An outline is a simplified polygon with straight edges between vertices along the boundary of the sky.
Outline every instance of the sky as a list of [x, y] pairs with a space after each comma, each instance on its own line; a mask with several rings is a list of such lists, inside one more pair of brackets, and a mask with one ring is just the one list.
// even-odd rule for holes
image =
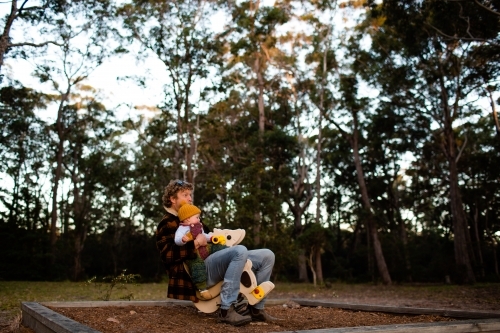
[[[103, 102], [108, 108], [117, 110], [116, 116], [120, 119], [125, 119], [143, 112], [135, 110], [133, 106], [144, 106], [153, 107], [163, 103], [163, 86], [165, 82], [164, 78], [167, 74], [164, 65], [154, 56], [150, 57], [145, 61], [138, 61], [135, 56], [137, 52], [137, 44], [131, 48], [129, 53], [119, 56], [113, 56], [104, 61], [102, 65], [95, 69], [84, 83], [98, 89], [104, 98]], [[31, 76], [35, 67], [33, 61], [6, 57], [2, 72], [5, 76], [4, 85], [9, 79], [21, 81], [25, 86], [49, 92], [47, 88], [40, 84], [37, 78]], [[15, 21], [11, 31], [12, 42], [21, 42], [33, 38], [28, 32], [21, 28], [20, 24]], [[211, 28], [215, 31], [222, 31], [223, 25], [227, 20], [220, 11], [219, 13], [211, 17]], [[131, 79], [123, 80], [124, 76], [146, 76], [146, 88], [141, 87]], [[3, 17], [9, 13], [11, 5], [10, 1], [0, 2], [0, 17]], [[36, 5], [38, 0], [29, 0], [27, 4]], [[117, 3], [122, 3], [126, 1], [118, 0]]]

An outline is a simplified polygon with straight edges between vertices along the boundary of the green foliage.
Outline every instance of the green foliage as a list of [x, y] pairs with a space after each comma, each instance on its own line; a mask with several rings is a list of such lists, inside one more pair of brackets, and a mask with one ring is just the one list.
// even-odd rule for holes
[[[41, 7], [21, 11], [14, 26], [36, 40], [53, 42], [35, 49], [27, 45], [4, 49], [7, 57], [23, 57], [36, 66], [35, 74], [48, 94], [8, 81], [0, 89], [0, 174], [5, 180], [0, 185], [0, 280], [83, 280], [93, 276], [108, 276], [107, 280], [90, 280], [103, 298], [108, 298], [131, 276], [118, 273], [125, 267], [140, 274], [144, 281], [161, 281], [166, 277], [155, 246], [154, 231], [162, 213], [161, 192], [170, 179], [180, 178], [195, 182], [195, 201], [203, 210], [203, 219], [210, 227], [243, 228], [247, 231], [244, 246], [269, 248], [277, 254], [273, 280], [296, 281], [299, 272], [298, 255], [319, 246], [325, 280], [378, 281], [372, 243], [368, 238], [352, 144], [356, 141], [374, 221], [392, 278], [397, 281], [441, 282], [446, 274], [458, 282], [459, 268], [454, 261], [455, 224], [451, 204], [450, 161], [456, 161], [456, 187], [461, 196], [474, 272], [480, 281], [498, 280], [499, 206], [499, 141], [492, 112], [499, 102], [497, 81], [500, 71], [498, 1], [386, 0], [342, 3], [323, 1], [280, 1], [271, 6], [259, 1], [186, 1], [132, 0], [118, 5], [108, 0], [40, 1]], [[100, 92], [86, 85], [85, 78], [108, 57], [126, 53], [136, 56], [139, 62], [160, 61], [166, 73], [160, 78], [165, 100], [159, 105], [136, 106], [129, 120], [116, 120], [122, 109], [110, 107]], [[320, 224], [312, 224], [316, 171], [321, 177]], [[334, 9], [345, 18], [356, 17], [355, 26], [332, 25], [329, 19]], [[133, 77], [123, 68], [123, 77], [132, 85], [149, 88], [150, 76]], [[210, 20], [223, 13], [228, 19], [221, 31], [213, 31]], [[51, 245], [50, 233], [52, 198], [58, 215]], [[321, 144], [320, 161], [315, 158], [317, 144]], [[318, 128], [319, 111], [322, 116], [322, 128]], [[60, 178], [54, 176], [59, 166]]]

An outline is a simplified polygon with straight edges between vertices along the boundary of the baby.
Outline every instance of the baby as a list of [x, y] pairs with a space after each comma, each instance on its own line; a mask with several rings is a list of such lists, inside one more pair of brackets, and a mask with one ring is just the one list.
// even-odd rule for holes
[[197, 257], [186, 261], [192, 281], [200, 292], [201, 297], [207, 299], [211, 298], [207, 289], [206, 280], [207, 278], [204, 260], [211, 254], [227, 247], [227, 246], [219, 244], [214, 244], [211, 242], [212, 238], [212, 233], [205, 233], [202, 225], [200, 219], [201, 210], [198, 207], [184, 202], [178, 211], [178, 216], [181, 223], [175, 234], [175, 243], [179, 246], [184, 246], [187, 242], [192, 241], [200, 234], [203, 234], [207, 240], [207, 245], [198, 247], [197, 252]]

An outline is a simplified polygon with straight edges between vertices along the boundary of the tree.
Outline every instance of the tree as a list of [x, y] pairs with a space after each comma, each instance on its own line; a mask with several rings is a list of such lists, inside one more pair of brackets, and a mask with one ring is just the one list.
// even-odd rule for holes
[[[194, 1], [148, 1], [133, 1], [119, 8], [118, 13], [123, 23], [126, 34], [123, 38], [130, 43], [136, 41], [140, 44], [142, 55], [152, 54], [165, 65], [167, 79], [165, 83], [165, 104], [160, 107], [165, 121], [172, 119], [170, 113], [174, 113], [176, 128], [175, 139], [168, 138], [174, 149], [174, 155], [171, 161], [175, 177], [182, 178], [194, 184], [197, 174], [197, 148], [199, 137], [199, 116], [202, 111], [196, 103], [201, 104], [206, 96], [202, 93], [198, 96], [194, 93], [195, 89], [203, 90], [195, 85], [203, 85], [204, 80], [208, 78], [220, 45], [206, 25], [212, 9], [202, 0]], [[164, 154], [164, 160], [172, 157]]]
[[0, 93], [1, 112], [0, 121], [2, 128], [0, 139], [1, 155], [0, 172], [9, 177], [13, 183], [12, 188], [2, 187], [0, 199], [9, 212], [3, 212], [7, 223], [13, 226], [22, 226], [30, 230], [36, 230], [44, 220], [43, 214], [44, 202], [40, 181], [42, 170], [46, 165], [43, 152], [47, 150], [47, 139], [44, 122], [37, 117], [36, 112], [45, 108], [50, 101], [50, 97], [44, 94], [25, 87], [17, 87], [13, 85], [1, 88]]
[[336, 120], [329, 119], [335, 125], [342, 135], [350, 144], [353, 155], [353, 160], [356, 171], [357, 179], [361, 196], [361, 202], [364, 209], [362, 218], [366, 226], [367, 231], [372, 242], [376, 262], [380, 276], [385, 284], [391, 284], [391, 278], [387, 266], [378, 234], [374, 212], [369, 195], [364, 173], [362, 160], [360, 154], [360, 148], [359, 144], [361, 128], [359, 122], [360, 112], [366, 110], [368, 106], [368, 102], [367, 98], [358, 98], [358, 83], [356, 77], [352, 75], [344, 75], [340, 76], [340, 90], [342, 94], [340, 101], [340, 108], [345, 110], [350, 114], [352, 123], [350, 132], [345, 131]]
[[[74, 103], [67, 105], [67, 115], [66, 126], [71, 129], [66, 136], [68, 146], [63, 161], [64, 168], [69, 177], [71, 185], [68, 189], [67, 200], [72, 199], [72, 204], [61, 211], [67, 213], [67, 218], [63, 218], [62, 236], [72, 243], [73, 253], [73, 270], [72, 278], [76, 281], [83, 277], [82, 253], [84, 249], [87, 236], [98, 223], [107, 224], [114, 224], [123, 219], [121, 212], [126, 205], [124, 199], [125, 195], [124, 191], [130, 178], [130, 166], [124, 157], [126, 151], [122, 144], [117, 142], [118, 132], [110, 111], [106, 109], [104, 105], [97, 101], [98, 94], [93, 88], [78, 84], [73, 94]], [[106, 216], [112, 216], [112, 221], [106, 220]], [[105, 198], [105, 203], [99, 204]], [[118, 268], [113, 273], [117, 274]]]
[[[408, 2], [385, 1], [381, 8], [374, 8], [374, 16], [381, 14], [386, 18], [383, 25], [386, 36], [395, 36], [395, 39], [376, 38], [374, 44], [377, 50], [388, 60], [384, 62], [393, 68], [397, 65], [392, 57], [386, 57], [395, 51], [404, 56], [404, 69], [407, 79], [412, 81], [413, 88], [406, 91], [397, 90], [410, 102], [406, 102], [412, 110], [414, 105], [419, 105], [418, 112], [431, 118], [440, 128], [434, 132], [434, 138], [440, 145], [442, 154], [446, 157], [448, 169], [450, 210], [453, 220], [454, 243], [457, 272], [465, 272], [458, 279], [464, 282], [474, 282], [475, 278], [471, 262], [470, 236], [468, 232], [468, 225], [460, 192], [458, 166], [464, 147], [457, 143], [457, 133], [454, 123], [472, 116], [474, 109], [470, 107], [473, 93], [477, 93], [497, 75], [498, 69], [496, 58], [497, 52], [493, 53], [497, 46], [477, 42], [476, 40], [459, 40], [445, 36], [464, 36], [467, 31], [480, 38], [494, 39], [498, 34], [499, 21], [497, 16], [473, 4], [432, 1], [424, 1], [421, 5]], [[415, 31], [414, 26], [422, 27]], [[439, 33], [436, 28], [446, 35]], [[407, 24], [414, 21], [414, 25]]]
[[12, 49], [18, 49], [25, 46], [36, 47], [38, 48], [46, 46], [49, 44], [60, 45], [59, 43], [53, 40], [49, 40], [38, 43], [30, 41], [27, 41], [12, 43], [11, 31], [15, 21], [21, 19], [29, 21], [32, 23], [43, 21], [46, 17], [49, 9], [53, 9], [50, 1], [43, 1], [37, 6], [28, 6], [28, 0], [19, 1], [17, 0], [11, 0], [11, 8], [5, 19], [5, 23], [0, 40], [0, 72], [4, 63], [5, 55]]
[[[245, 141], [251, 144], [249, 148], [254, 159], [246, 159], [245, 171], [246, 177], [241, 179], [240, 186], [244, 187], [245, 197], [242, 203], [245, 207], [245, 219], [252, 220], [250, 227], [253, 239], [253, 244], [257, 246], [261, 245], [262, 223], [265, 218], [262, 203], [273, 197], [271, 187], [264, 184], [266, 179], [270, 179], [270, 174], [265, 171], [269, 168], [274, 171], [271, 161], [273, 157], [263, 148], [267, 145], [266, 138], [285, 138], [280, 133], [282, 128], [275, 127], [283, 118], [277, 116], [273, 122], [272, 108], [265, 100], [271, 98], [267, 93], [273, 89], [279, 89], [283, 71], [275, 62], [284, 55], [278, 47], [277, 27], [289, 20], [288, 4], [279, 2], [272, 6], [262, 6], [260, 2], [251, 0], [239, 3], [233, 2], [228, 3], [234, 25], [229, 27], [223, 35], [229, 48], [228, 61], [224, 75], [226, 81], [234, 84], [233, 89], [238, 91], [238, 96], [243, 99], [239, 103], [245, 106], [239, 120], [243, 118], [251, 119], [251, 128]], [[272, 181], [267, 184], [275, 183]]]
[[[61, 63], [54, 63], [50, 58], [36, 63], [35, 75], [39, 78], [42, 83], [50, 83], [51, 87], [56, 93], [58, 98], [57, 115], [53, 129], [56, 136], [56, 141], [54, 177], [52, 183], [52, 208], [50, 228], [50, 240], [53, 253], [55, 249], [57, 238], [58, 204], [59, 184], [63, 174], [63, 161], [65, 146], [70, 129], [67, 122], [71, 117], [71, 113], [76, 111], [68, 104], [71, 100], [74, 87], [87, 79], [91, 72], [102, 63], [103, 59], [108, 55], [105, 43], [107, 33], [106, 18], [108, 14], [109, 4], [106, 0], [101, 1], [92, 1], [92, 11], [87, 8], [88, 3], [84, 2], [72, 3], [61, 3], [58, 12], [60, 19], [55, 22], [50, 32], [61, 40], [61, 46], [56, 48], [54, 52], [60, 59]], [[87, 39], [82, 43], [80, 39], [82, 35]]]
[[[299, 238], [303, 230], [303, 222], [304, 215], [313, 198], [313, 187], [310, 181], [308, 180], [311, 167], [309, 162], [312, 158], [308, 155], [309, 147], [309, 143], [303, 132], [303, 128], [301, 120], [303, 116], [302, 113], [307, 106], [303, 105], [303, 100], [305, 93], [304, 91], [297, 91], [300, 86], [300, 82], [294, 82], [292, 76], [289, 77], [292, 93], [290, 97], [295, 113], [295, 125], [294, 123], [295, 133], [299, 146], [299, 153], [296, 159], [294, 167], [291, 172], [290, 179], [290, 185], [286, 186], [288, 190], [285, 200], [293, 215], [294, 221], [294, 236]], [[307, 274], [305, 251], [304, 249], [299, 249], [298, 261], [299, 281], [309, 281]]]

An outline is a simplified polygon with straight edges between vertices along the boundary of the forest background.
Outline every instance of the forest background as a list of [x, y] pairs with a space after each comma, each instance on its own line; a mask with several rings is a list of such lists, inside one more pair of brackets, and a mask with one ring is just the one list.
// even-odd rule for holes
[[[162, 215], [161, 195], [170, 179], [182, 179], [195, 184], [194, 201], [203, 211], [203, 221], [211, 227], [246, 229], [245, 245], [249, 248], [268, 247], [277, 255], [272, 280], [323, 283], [339, 281], [475, 283], [499, 280], [498, 245], [500, 238], [500, 128], [496, 108], [500, 102], [498, 82], [500, 67], [500, 0], [275, 1], [132, 0], [116, 2], [110, 0], [12, 0], [3, 21], [3, 32], [0, 38], [1, 103], [0, 170], [0, 280], [79, 280], [122, 273], [140, 274], [144, 281], [160, 281], [166, 276], [155, 246], [154, 229]], [[162, 94], [159, 104], [110, 103], [104, 91], [89, 84], [89, 77], [104, 63], [119, 61], [124, 55], [136, 58], [138, 67], [153, 62], [162, 66], [161, 75], [139, 74], [131, 68], [123, 68], [119, 83]], [[14, 79], [13, 72], [33, 69], [29, 80]]]

